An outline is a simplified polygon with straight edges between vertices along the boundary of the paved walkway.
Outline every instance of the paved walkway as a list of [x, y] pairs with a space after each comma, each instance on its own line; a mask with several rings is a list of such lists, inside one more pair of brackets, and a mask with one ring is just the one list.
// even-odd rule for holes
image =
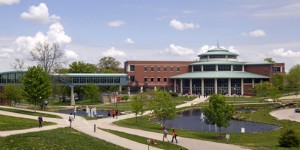
[[[135, 117], [134, 113], [128, 115], [123, 115], [118, 117], [118, 119], [106, 118], [95, 120], [88, 121], [81, 117], [76, 116], [75, 120], [72, 124], [72, 127], [77, 130], [89, 135], [106, 141], [129, 149], [146, 149], [148, 146], [145, 144], [138, 143], [115, 135], [96, 128], [96, 132], [94, 132], [94, 123], [98, 127], [105, 129], [115, 130], [149, 138], [153, 138], [157, 140], [162, 140], [162, 134], [146, 131], [136, 129], [132, 129], [118, 126], [113, 124], [114, 121]], [[185, 138], [179, 136], [178, 139], [179, 143], [177, 144], [191, 150], [213, 149], [228, 150], [242, 150], [247, 149], [240, 146], [228, 144], [219, 143], [195, 139]], [[64, 119], [51, 118], [43, 117], [44, 121], [47, 121], [57, 123], [57, 125], [50, 126], [46, 126], [41, 128], [34, 128], [22, 130], [4, 131], [0, 131], [0, 136], [6, 136], [23, 133], [34, 132], [53, 129], [63, 127], [68, 127], [69, 125], [68, 119], [69, 115], [58, 113], [49, 112], [45, 112], [37, 111], [43, 113], [47, 113], [57, 115], [62, 117]], [[25, 118], [34, 119], [38, 120], [36, 116], [32, 116], [15, 113], [3, 111], [0, 111], [1, 114], [6, 115]], [[175, 108], [180, 108], [189, 106], [197, 104], [206, 100], [202, 97], [177, 106]], [[158, 149], [154, 147], [150, 147], [151, 150]], [[171, 140], [171, 136], [168, 136], [169, 140]], [[151, 112], [149, 111], [144, 113], [147, 114]], [[13, 109], [19, 109], [18, 107]], [[0, 106], [1, 107], [5, 106]]]
[[287, 119], [285, 120], [290, 120], [300, 122], [300, 113], [295, 113], [294, 109], [280, 109], [282, 110], [278, 110], [270, 112], [270, 116], [271, 115], [275, 117], [280, 120]]

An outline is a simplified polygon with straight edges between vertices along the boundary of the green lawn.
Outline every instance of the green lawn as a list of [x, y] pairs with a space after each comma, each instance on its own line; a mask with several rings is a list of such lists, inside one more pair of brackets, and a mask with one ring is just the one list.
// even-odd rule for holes
[[[37, 119], [35, 120], [23, 118], [14, 117], [10, 116], [0, 115], [0, 131], [16, 130], [25, 129], [31, 128], [38, 127], [38, 121]], [[43, 125], [52, 125], [55, 123], [49, 122], [43, 122]]]
[[0, 150], [16, 149], [15, 150], [21, 149], [28, 150], [28, 149], [35, 150], [57, 150], [55, 149], [64, 150], [94, 150], [98, 149], [109, 150], [119, 150], [126, 149], [107, 142], [87, 135], [70, 128], [60, 128], [58, 129], [45, 131], [35, 132], [4, 137], [0, 137]]
[[[143, 137], [130, 134], [122, 132], [112, 130], [102, 129], [100, 129], [106, 131], [119, 136], [130, 140], [138, 142], [138, 143], [147, 144], [147, 142], [148, 138]], [[167, 142], [158, 141], [156, 140], [154, 145], [150, 144], [150, 146], [157, 147], [157, 148], [170, 150], [179, 149], [177, 150], [181, 149], [185, 150], [187, 148], [184, 148], [175, 144]]]
[[[257, 133], [232, 133], [229, 143], [251, 147], [255, 149], [286, 149], [279, 147], [278, 140], [281, 133], [287, 129], [293, 129], [297, 135], [300, 135], [300, 123], [291, 121], [283, 120], [278, 120], [270, 115], [269, 116], [269, 112], [273, 110], [274, 106], [272, 105], [262, 105], [256, 104], [254, 106], [257, 112], [249, 113], [245, 113], [239, 114], [242, 118], [246, 118], [248, 120], [259, 122], [274, 124], [281, 126], [282, 128], [279, 130], [271, 132]], [[138, 117], [138, 125], [135, 124], [135, 118], [128, 119], [115, 122], [117, 125], [124, 126], [132, 128], [136, 128], [149, 131], [161, 133], [161, 128], [162, 128], [159, 124], [155, 123], [149, 121], [149, 116]], [[223, 139], [219, 140], [219, 133], [214, 133], [195, 131], [190, 131], [177, 129], [178, 136], [200, 139], [224, 143], [227, 142]], [[246, 105], [241, 107], [248, 107], [252, 105]]]
[[62, 118], [59, 116], [50, 114], [42, 113], [31, 111], [21, 110], [15, 109], [5, 108], [1, 108], [0, 106], [0, 110], [11, 112], [23, 114], [27, 115], [38, 116], [53, 118]]

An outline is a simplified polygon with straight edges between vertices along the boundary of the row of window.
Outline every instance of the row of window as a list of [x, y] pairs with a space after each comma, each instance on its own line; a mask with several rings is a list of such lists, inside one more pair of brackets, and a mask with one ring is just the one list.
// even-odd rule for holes
[[[204, 60], [202, 59], [209, 59], [207, 58], [211, 59], [215, 59], [224, 58], [225, 60], [226, 56], [227, 55], [210, 55], [209, 57], [206, 55], [202, 56], [200, 56], [200, 59]], [[231, 59], [235, 59], [238, 57], [233, 55], [228, 55], [227, 58]]]
[[[193, 71], [202, 71], [202, 67], [203, 67], [203, 71], [216, 71], [218, 67], [218, 70], [219, 71], [231, 71], [231, 65], [218, 65], [218, 66], [217, 68], [216, 65], [202, 65], [204, 66], [198, 65], [194, 65], [196, 66], [191, 66], [193, 67]], [[241, 71], [243, 70], [243, 66], [241, 65], [233, 65], [232, 68], [233, 71]]]
[[[159, 77], [157, 77], [156, 80], [156, 82], [161, 82], [161, 78]], [[148, 78], [146, 77], [144, 77], [144, 82], [148, 82]], [[167, 78], [165, 76], [163, 79], [163, 82], [167, 82]], [[151, 77], [150, 80], [150, 82], [155, 82], [153, 77]]]
[[[154, 72], [156, 67], [156, 71], [159, 72], [161, 71], [161, 67], [159, 66], [153, 67], [155, 66], [151, 66], [150, 69], [151, 72]], [[135, 70], [135, 65], [130, 65], [129, 70], [130, 72], [134, 72]], [[173, 72], [175, 68], [172, 66], [170, 66], [169, 69], [172, 73]], [[147, 72], [149, 67], [148, 66], [144, 66], [144, 72]], [[164, 72], [168, 71], [168, 67], [166, 66], [164, 66], [163, 69]], [[178, 65], [176, 68], [177, 73], [178, 72], [180, 71], [180, 67]]]

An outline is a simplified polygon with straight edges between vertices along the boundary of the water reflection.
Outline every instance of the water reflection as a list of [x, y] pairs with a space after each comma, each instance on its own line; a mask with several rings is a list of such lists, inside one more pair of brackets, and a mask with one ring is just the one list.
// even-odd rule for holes
[[[214, 125], [209, 125], [205, 123], [205, 116], [200, 114], [202, 113], [200, 109], [193, 109], [195, 110], [190, 110], [184, 111], [178, 114], [178, 118], [177, 118], [173, 120], [167, 120], [164, 124], [166, 127], [171, 128], [187, 130], [191, 130], [209, 132], [218, 132], [218, 127]], [[221, 127], [221, 132], [228, 133], [240, 133], [242, 128], [244, 128], [245, 132], [266, 132], [276, 130], [280, 128], [279, 126], [268, 124], [246, 121], [230, 120], [230, 124], [231, 125], [226, 128]]]

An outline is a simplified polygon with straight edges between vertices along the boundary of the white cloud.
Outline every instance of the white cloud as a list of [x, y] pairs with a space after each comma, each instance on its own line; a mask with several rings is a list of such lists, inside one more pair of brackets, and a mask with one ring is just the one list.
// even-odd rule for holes
[[39, 6], [31, 6], [28, 11], [29, 12], [24, 12], [19, 16], [23, 19], [28, 20], [39, 23], [43, 23], [56, 22], [61, 19], [59, 18], [61, 17], [54, 15], [49, 15], [48, 9], [45, 3], [40, 3]]
[[11, 58], [9, 57], [13, 54], [14, 50], [9, 48], [1, 48], [0, 51], [0, 58], [3, 58], [1, 59], [6, 58]]
[[125, 43], [132, 44], [136, 43], [130, 38], [127, 38], [125, 41]]
[[189, 23], [183, 23], [175, 19], [174, 19], [172, 20], [171, 20], [169, 25], [175, 29], [177, 30], [181, 30], [194, 29], [199, 28], [200, 26], [199, 24]]
[[113, 27], [118, 27], [126, 24], [124, 21], [120, 20], [114, 20], [116, 21], [112, 21], [108, 23], [108, 26]]
[[250, 36], [256, 37], [265, 36], [266, 34], [263, 30], [257, 29], [257, 30], [250, 32], [249, 33]]
[[276, 56], [285, 57], [289, 57], [287, 58], [294, 57], [300, 57], [300, 52], [296, 52], [291, 50], [285, 50], [284, 48], [281, 48], [277, 49], [273, 49], [272, 54]]
[[0, 0], [0, 5], [10, 5], [19, 3], [20, 0]]
[[74, 52], [75, 51], [69, 50], [65, 50], [64, 56], [69, 60], [78, 60], [79, 59], [79, 55]]
[[259, 37], [266, 36], [266, 35], [265, 31], [264, 31], [260, 29], [256, 29], [256, 30], [246, 33], [246, 32], [241, 33], [242, 36], [246, 36]]
[[118, 57], [119, 56], [123, 57], [127, 55], [123, 52], [123, 51], [115, 49], [116, 48], [112, 47], [111, 48], [101, 54], [103, 54], [105, 56]]
[[163, 52], [169, 53], [175, 55], [183, 56], [186, 55], [193, 55], [194, 53], [195, 52], [191, 49], [180, 46], [174, 44], [170, 44], [169, 47], [170, 48], [165, 49], [165, 51]]
[[36, 43], [41, 42], [47, 41], [50, 43], [51, 43], [55, 42], [59, 44], [61, 49], [62, 49], [66, 46], [65, 45], [70, 43], [72, 38], [65, 34], [63, 26], [59, 23], [53, 23], [49, 28], [49, 32], [48, 30], [47, 35], [45, 35], [41, 32], [37, 32], [35, 36], [21, 36], [16, 39], [14, 43], [15, 46], [17, 51], [23, 51], [26, 53], [30, 51], [35, 45]]

